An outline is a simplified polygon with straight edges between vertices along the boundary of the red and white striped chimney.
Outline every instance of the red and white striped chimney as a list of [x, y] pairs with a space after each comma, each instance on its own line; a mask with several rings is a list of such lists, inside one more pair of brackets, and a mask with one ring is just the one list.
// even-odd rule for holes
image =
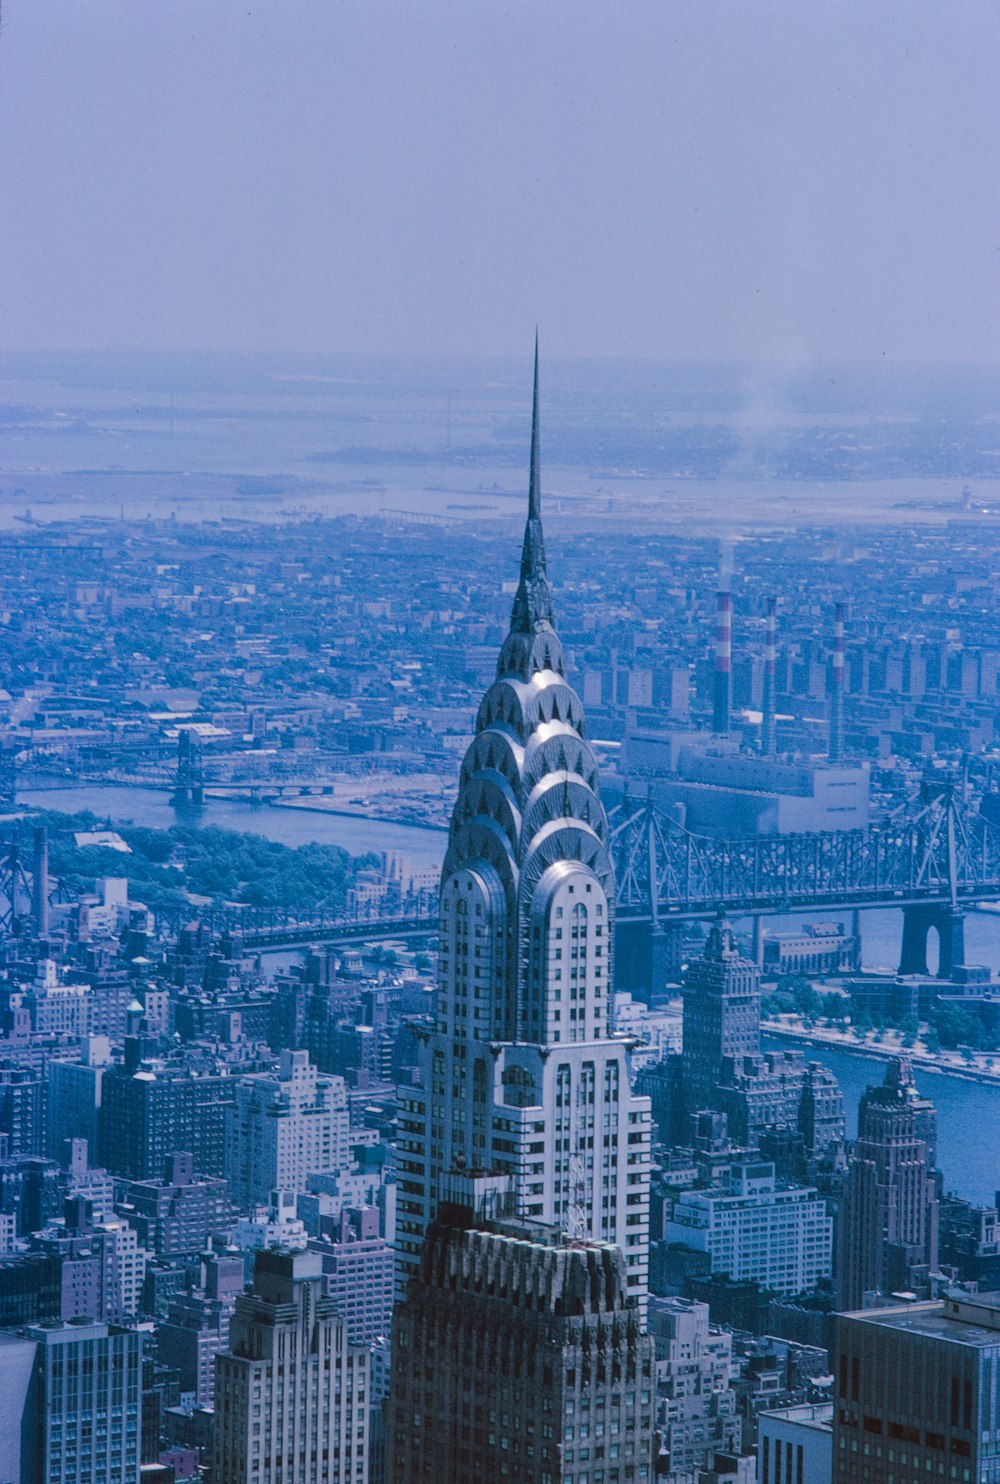
[[845, 674], [845, 604], [839, 601], [835, 606], [834, 641], [832, 660], [832, 689], [830, 705], [829, 761], [837, 763], [842, 762], [844, 755], [844, 696]]
[[729, 592], [720, 591], [717, 596], [717, 618], [715, 652], [714, 696], [713, 715], [713, 732], [717, 735], [728, 735], [730, 730], [732, 632], [732, 601]]
[[765, 638], [761, 741], [761, 752], [764, 757], [773, 758], [776, 754], [776, 599], [772, 596], [767, 600]]

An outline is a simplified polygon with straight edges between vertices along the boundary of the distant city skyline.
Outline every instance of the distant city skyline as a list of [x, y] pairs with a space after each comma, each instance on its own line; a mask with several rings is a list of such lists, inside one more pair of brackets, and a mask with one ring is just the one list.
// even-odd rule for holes
[[88, 348], [520, 354], [539, 320], [546, 354], [815, 364], [819, 361], [993, 361], [1000, 338], [1000, 188], [995, 171], [1000, 125], [993, 98], [1000, 47], [999, 11], [982, 0], [948, 8], [924, 2], [805, 7], [769, 0], [751, 7], [638, 0], [626, 7], [408, 4], [351, 7], [292, 0], [280, 7], [108, 0], [87, 6], [7, 0], [0, 46], [2, 349]]

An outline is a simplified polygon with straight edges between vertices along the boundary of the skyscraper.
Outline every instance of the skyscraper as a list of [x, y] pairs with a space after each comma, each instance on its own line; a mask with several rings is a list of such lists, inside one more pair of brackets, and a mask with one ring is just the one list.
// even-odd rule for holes
[[346, 1325], [327, 1293], [319, 1254], [263, 1250], [256, 1254], [252, 1291], [238, 1298], [231, 1324], [229, 1350], [216, 1355], [215, 1406], [212, 1477], [215, 1484], [366, 1484], [369, 1404], [369, 1356], [366, 1347], [349, 1344]]
[[889, 1062], [884, 1085], [868, 1088], [861, 1100], [858, 1138], [853, 1147], [838, 1220], [835, 1275], [839, 1308], [860, 1309], [871, 1294], [887, 1297], [898, 1290], [924, 1287], [928, 1273], [936, 1268], [938, 1259], [938, 1202], [931, 1154], [936, 1139], [933, 1107], [917, 1093], [908, 1056]]
[[140, 1388], [143, 1336], [138, 1332], [84, 1319], [63, 1325], [28, 1326], [20, 1335], [0, 1335], [0, 1371], [5, 1390], [0, 1415], [0, 1477], [24, 1484], [135, 1484], [139, 1474]]
[[344, 1168], [349, 1162], [349, 1121], [345, 1083], [342, 1077], [319, 1076], [306, 1051], [283, 1049], [277, 1074], [253, 1074], [237, 1082], [227, 1127], [225, 1170], [234, 1202], [244, 1208], [268, 1200], [273, 1191], [304, 1192], [309, 1175]]
[[468, 1208], [445, 1206], [425, 1237], [419, 1268], [395, 1314], [387, 1459], [389, 1484], [485, 1484], [507, 1479], [512, 1484], [638, 1484], [651, 1478], [654, 1389], [652, 1338], [642, 1332], [638, 1304], [626, 1295], [624, 1262], [617, 1246], [575, 1240], [538, 1222], [475, 1223]]
[[836, 1397], [833, 1413], [833, 1478], [836, 1484], [900, 1484], [943, 1479], [992, 1484], [1000, 1477], [1000, 1387], [996, 1384], [1000, 1357], [1000, 1310], [996, 1295], [955, 1295], [938, 1302], [912, 1303], [835, 1317], [834, 1369]]
[[400, 1101], [398, 1268], [401, 1290], [417, 1265], [423, 1236], [438, 1209], [450, 1173], [481, 1173], [489, 1179], [497, 1208], [622, 1248], [629, 1292], [642, 1302], [647, 1281], [650, 1110], [648, 1099], [631, 1094], [628, 1044], [610, 1034], [615, 886], [595, 758], [586, 740], [581, 702], [568, 682], [562, 646], [553, 626], [540, 509], [538, 387], [536, 348], [529, 504], [517, 591], [494, 682], [479, 707], [475, 736], [463, 762], [440, 889], [440, 966], [435, 1025], [422, 1036], [420, 1086], [408, 1089]]
[[803, 1158], [821, 1155], [844, 1138], [843, 1097], [833, 1075], [816, 1063], [807, 1063], [798, 1050], [760, 1053], [760, 973], [756, 965], [739, 952], [732, 929], [721, 913], [708, 935], [702, 957], [690, 961], [685, 976], [683, 1016], [683, 1049], [679, 1064], [681, 1087], [673, 1086], [669, 1107], [674, 1139], [684, 1138], [684, 1118], [706, 1109], [726, 1114], [729, 1136], [741, 1146], [758, 1147], [765, 1134], [777, 1132], [800, 1135]]
[[683, 1073], [685, 1106], [690, 1113], [718, 1106], [717, 1091], [724, 1063], [728, 1058], [736, 1066], [760, 1052], [760, 975], [756, 964], [740, 955], [730, 924], [721, 914], [710, 930], [702, 956], [689, 964], [685, 977], [683, 1011]]

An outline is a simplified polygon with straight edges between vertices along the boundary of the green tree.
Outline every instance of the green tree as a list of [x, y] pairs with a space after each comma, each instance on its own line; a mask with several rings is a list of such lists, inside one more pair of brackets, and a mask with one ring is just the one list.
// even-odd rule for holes
[[963, 1045], [978, 1049], [982, 1041], [983, 1026], [979, 1016], [972, 1010], [952, 1004], [939, 1004], [930, 1017], [942, 1045], [949, 1049], [955, 1049]]

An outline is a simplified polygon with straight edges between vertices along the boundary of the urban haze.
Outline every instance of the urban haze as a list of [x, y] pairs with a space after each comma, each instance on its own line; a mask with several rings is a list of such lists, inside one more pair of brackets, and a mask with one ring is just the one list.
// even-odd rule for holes
[[0, 32], [0, 1482], [38, 1484], [1000, 1484], [1000, 309], [996, 5], [723, 3], [511, 4], [6, 0]]

